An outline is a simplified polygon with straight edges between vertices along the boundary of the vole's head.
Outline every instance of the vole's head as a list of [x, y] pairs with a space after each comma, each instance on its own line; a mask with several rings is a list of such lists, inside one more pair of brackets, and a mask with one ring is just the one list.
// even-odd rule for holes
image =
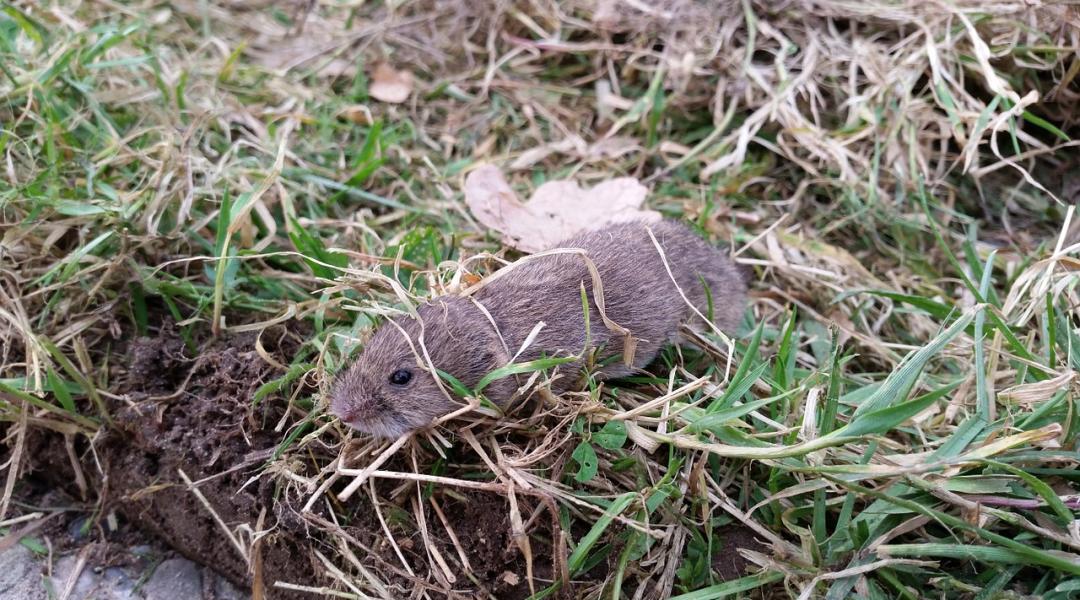
[[330, 395], [330, 411], [354, 429], [383, 438], [395, 438], [422, 427], [461, 406], [461, 399], [449, 397], [449, 385], [440, 386], [421, 349], [420, 336], [423, 331], [424, 344], [435, 368], [449, 373], [471, 387], [486, 373], [498, 366], [492, 343], [493, 331], [480, 312], [467, 299], [442, 297], [418, 308], [419, 319], [403, 317], [379, 327], [353, 364], [337, 377]]

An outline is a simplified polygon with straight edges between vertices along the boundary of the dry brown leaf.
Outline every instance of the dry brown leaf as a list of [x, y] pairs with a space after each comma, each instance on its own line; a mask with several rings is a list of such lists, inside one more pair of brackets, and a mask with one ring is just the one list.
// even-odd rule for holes
[[385, 63], [380, 63], [374, 70], [371, 76], [371, 83], [368, 90], [371, 97], [383, 102], [396, 104], [405, 102], [412, 92], [414, 79], [411, 71], [397, 70]]
[[550, 248], [569, 237], [586, 230], [595, 229], [611, 223], [633, 220], [657, 221], [661, 218], [659, 213], [641, 208], [648, 190], [634, 178], [626, 177], [609, 180], [585, 190], [572, 181], [551, 181], [539, 186], [528, 203], [522, 203], [497, 167], [485, 164], [471, 172], [465, 179], [465, 201], [473, 215], [484, 225], [502, 233], [504, 243], [526, 252], [535, 252]]
[[345, 120], [365, 126], [372, 125], [373, 119], [370, 109], [364, 105], [350, 105], [342, 109], [337, 113], [337, 117]]

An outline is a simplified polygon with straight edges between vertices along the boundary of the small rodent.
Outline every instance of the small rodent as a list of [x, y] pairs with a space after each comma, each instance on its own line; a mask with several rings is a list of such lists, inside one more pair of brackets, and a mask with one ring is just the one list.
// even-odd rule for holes
[[[353, 364], [337, 377], [331, 392], [331, 412], [355, 429], [385, 438], [399, 437], [463, 406], [444, 382], [441, 388], [427, 365], [450, 374], [472, 390], [484, 375], [503, 365], [556, 356], [583, 356], [586, 334], [581, 292], [583, 283], [590, 301], [589, 345], [599, 349], [594, 375], [600, 379], [625, 376], [649, 364], [665, 344], [677, 339], [682, 322], [703, 324], [686, 300], [707, 316], [708, 298], [702, 280], [708, 285], [712, 300], [713, 323], [727, 333], [733, 332], [745, 310], [746, 284], [741, 273], [725, 254], [676, 221], [634, 221], [615, 224], [574, 236], [556, 247], [583, 249], [600, 275], [605, 316], [637, 339], [632, 369], [623, 363], [624, 334], [607, 327], [594, 301], [592, 275], [581, 253], [563, 253], [528, 257], [497, 272], [471, 296], [441, 296], [417, 308], [419, 319], [406, 315], [378, 328]], [[499, 379], [482, 389], [483, 395], [504, 408], [529, 375]], [[581, 385], [582, 360], [557, 366], [550, 388], [557, 394]], [[540, 321], [545, 324], [527, 349], [513, 357]], [[429, 364], [419, 343], [422, 323]], [[662, 259], [648, 229], [665, 252]]]

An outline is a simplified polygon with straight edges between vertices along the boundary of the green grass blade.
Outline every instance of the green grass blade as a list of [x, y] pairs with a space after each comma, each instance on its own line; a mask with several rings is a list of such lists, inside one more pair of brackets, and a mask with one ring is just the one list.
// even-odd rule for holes
[[938, 353], [970, 324], [976, 313], [982, 311], [980, 306], [968, 311], [927, 345], [909, 355], [895, 371], [891, 373], [876, 392], [856, 409], [854, 417], [877, 410], [903, 399], [914, 385], [917, 379], [930, 359]]
[[621, 495], [608, 507], [600, 518], [595, 523], [587, 534], [580, 540], [568, 559], [568, 568], [572, 576], [578, 573], [582, 567], [590, 551], [603, 534], [611, 525], [615, 518], [623, 512], [639, 495], [635, 492], [628, 492]]
[[512, 363], [499, 368], [492, 371], [483, 377], [478, 383], [474, 391], [478, 394], [488, 385], [497, 380], [510, 376], [544, 370], [560, 365], [574, 362], [580, 360], [578, 357], [553, 357], [537, 359], [520, 363]]

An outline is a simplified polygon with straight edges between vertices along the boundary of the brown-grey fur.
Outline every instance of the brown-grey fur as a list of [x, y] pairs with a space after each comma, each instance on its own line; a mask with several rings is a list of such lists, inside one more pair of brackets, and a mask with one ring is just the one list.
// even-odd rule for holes
[[[594, 374], [601, 379], [624, 376], [649, 364], [665, 344], [676, 340], [681, 323], [700, 321], [680, 295], [645, 227], [652, 229], [679, 288], [703, 315], [707, 312], [706, 282], [713, 299], [713, 323], [732, 333], [744, 311], [746, 282], [729, 258], [679, 222], [622, 222], [578, 235], [557, 245], [561, 248], [582, 248], [594, 263], [601, 278], [606, 315], [638, 339], [632, 369], [622, 363], [623, 335], [606, 327], [592, 298], [592, 279], [585, 261], [578, 253], [531, 257], [479, 289], [472, 297], [444, 296], [418, 307], [419, 320], [404, 316], [378, 329], [355, 362], [336, 380], [331, 396], [331, 411], [357, 429], [383, 437], [395, 437], [422, 426], [460, 406], [461, 399], [449, 400], [427, 369], [419, 341], [422, 321], [424, 343], [433, 365], [473, 388], [484, 375], [508, 362], [540, 320], [546, 324], [529, 347], [513, 361], [522, 362], [546, 356], [581, 356], [587, 338], [580, 291], [583, 282], [590, 301], [590, 346], [601, 349], [597, 357], [619, 356]], [[526, 377], [501, 379], [483, 389], [484, 396], [505, 407]], [[557, 394], [581, 385], [580, 361], [559, 366], [550, 388]], [[398, 369], [409, 369], [414, 377], [405, 387], [392, 384], [388, 378]], [[488, 309], [490, 321], [476, 303]]]

